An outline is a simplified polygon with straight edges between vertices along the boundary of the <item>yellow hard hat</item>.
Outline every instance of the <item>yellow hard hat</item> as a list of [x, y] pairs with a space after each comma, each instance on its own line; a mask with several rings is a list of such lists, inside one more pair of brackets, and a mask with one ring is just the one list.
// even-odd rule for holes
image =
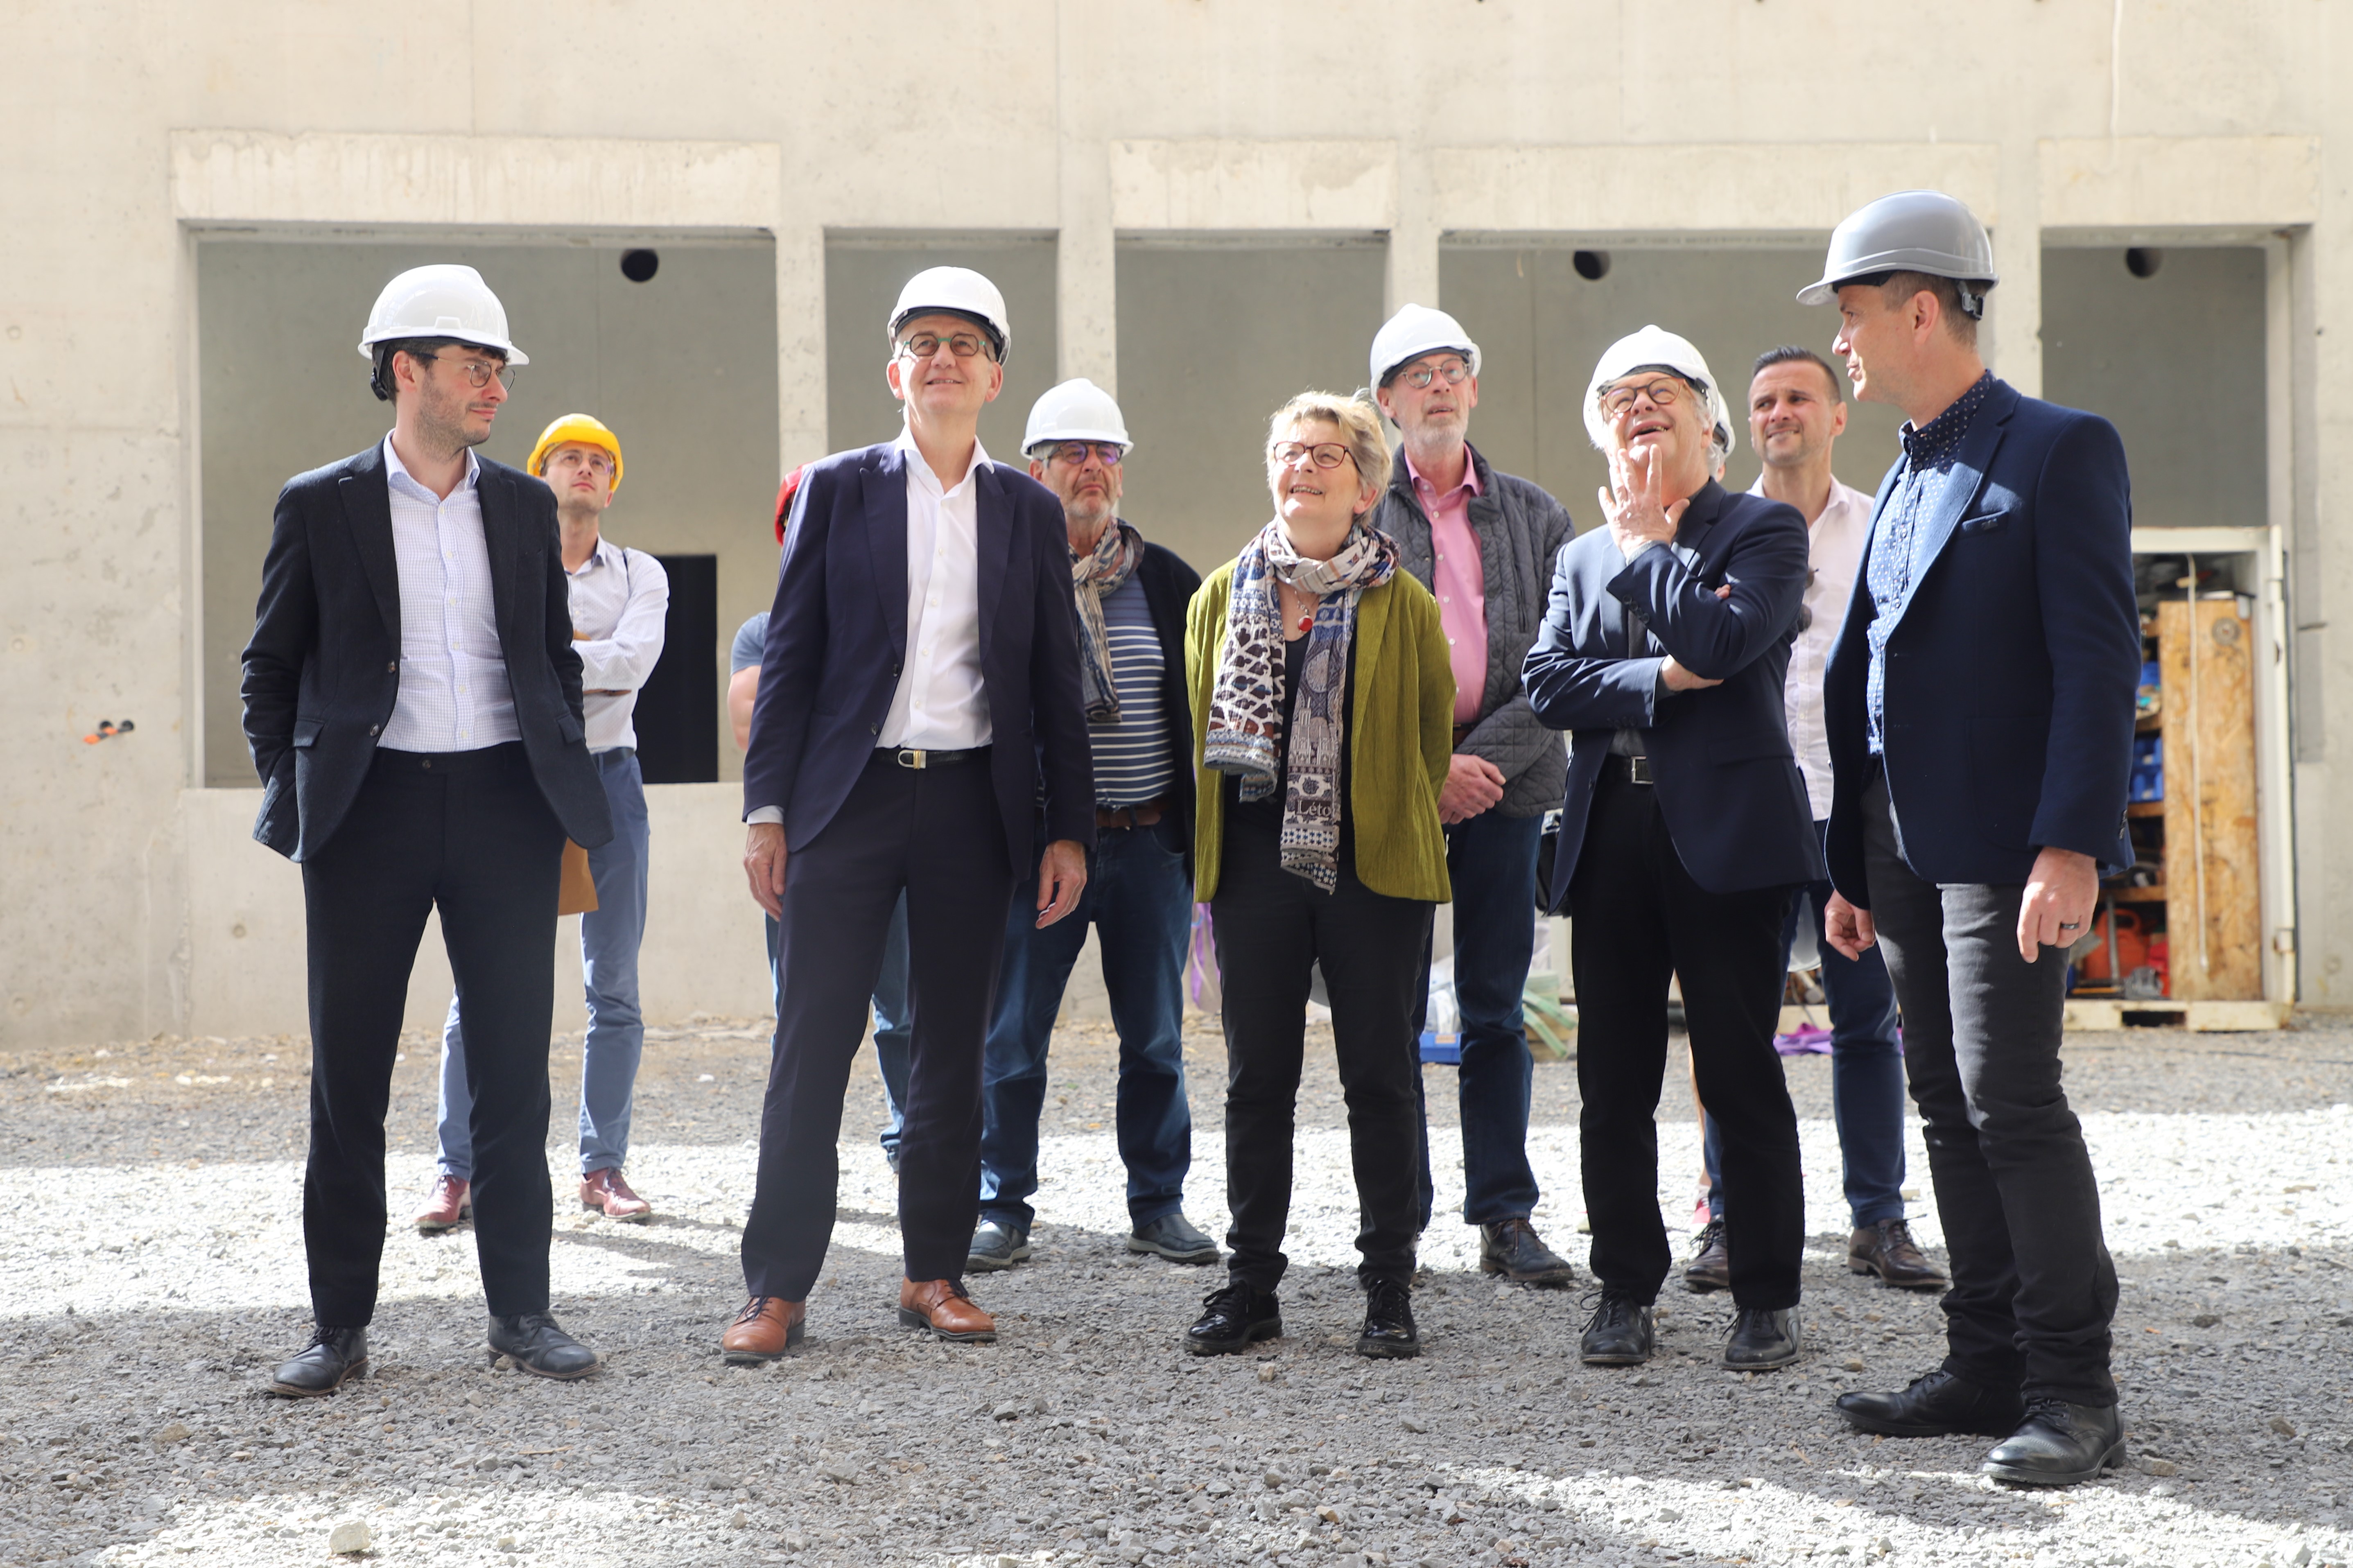
[[623, 470], [623, 459], [619, 442], [615, 433], [596, 417], [576, 412], [559, 416], [544, 429], [532, 451], [525, 467], [535, 477], [543, 476], [545, 458], [556, 447], [566, 443], [580, 443], [600, 447], [610, 453], [614, 465], [613, 490], [617, 491]]

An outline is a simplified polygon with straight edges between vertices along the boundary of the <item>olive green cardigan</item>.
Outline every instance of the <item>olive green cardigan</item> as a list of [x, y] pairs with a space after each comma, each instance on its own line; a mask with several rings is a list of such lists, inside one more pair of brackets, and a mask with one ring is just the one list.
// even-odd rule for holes
[[[1429, 590], [1401, 569], [1386, 584], [1364, 593], [1356, 609], [1350, 694], [1348, 819], [1353, 828], [1355, 874], [1370, 890], [1391, 897], [1441, 902], [1452, 898], [1437, 798], [1450, 768], [1455, 688], [1437, 603]], [[1221, 863], [1224, 776], [1202, 765], [1209, 705], [1226, 639], [1233, 562], [1210, 574], [1190, 601], [1187, 650], [1197, 789], [1195, 843], [1196, 900], [1207, 903], [1217, 890]]]

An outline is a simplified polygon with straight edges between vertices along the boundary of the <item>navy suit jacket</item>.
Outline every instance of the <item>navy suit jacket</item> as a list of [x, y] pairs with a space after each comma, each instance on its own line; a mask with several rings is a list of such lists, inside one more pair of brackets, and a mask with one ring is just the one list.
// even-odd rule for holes
[[[1883, 763], [1907, 865], [1933, 883], [2023, 884], [2041, 846], [2084, 852], [2112, 873], [2132, 863], [2125, 810], [2142, 647], [2131, 560], [2129, 482], [2121, 438], [2105, 418], [2031, 398], [1998, 381], [1963, 438], [1942, 506], [1920, 521], [1914, 587], [1885, 642]], [[1863, 871], [1862, 796], [1872, 773], [1867, 728], [1868, 629], [1877, 614], [1867, 579], [1901, 460], [1883, 480], [1850, 609], [1826, 666], [1824, 714], [1835, 779], [1828, 857], [1836, 888], [1859, 908], [1870, 904]]]
[[[1824, 874], [1819, 837], [1786, 727], [1782, 686], [1809, 569], [1809, 534], [1801, 515], [1784, 503], [1729, 493], [1713, 480], [1691, 499], [1672, 543], [1625, 560], [1605, 526], [1564, 544], [1556, 561], [1546, 622], [1525, 662], [1524, 678], [1534, 711], [1548, 726], [1573, 731], [1563, 818], [1547, 908], [1562, 910], [1584, 839], [1591, 799], [1617, 729], [1642, 729], [1660, 806], [1683, 868], [1704, 889], [1726, 892], [1820, 880]], [[1657, 671], [1669, 653], [1692, 673], [1723, 681], [1716, 687], [1656, 696]], [[1631, 607], [1650, 628], [1640, 647], [1629, 647], [1624, 608]]]
[[[905, 460], [897, 446], [884, 444], [834, 455], [809, 466], [792, 506], [744, 765], [744, 811], [781, 807], [788, 851], [801, 849], [830, 823], [873, 753], [904, 667], [908, 557]], [[980, 657], [992, 733], [990, 769], [1010, 865], [1021, 872], [1034, 864], [1033, 826], [1041, 800], [1049, 839], [1094, 844], [1092, 763], [1081, 689], [1069, 548], [1061, 505], [1051, 493], [1016, 468], [990, 462], [976, 474]]]
[[[289, 480], [277, 502], [253, 634], [242, 656], [245, 733], [264, 788], [253, 837], [299, 862], [317, 853], [341, 826], [363, 784], [397, 698], [402, 607], [382, 442], [357, 455]], [[533, 476], [491, 461], [479, 460], [478, 489], [498, 631], [524, 751], [542, 794], [570, 839], [592, 848], [610, 841], [612, 831], [605, 793], [585, 742], [581, 663], [575, 650], [553, 490]]]

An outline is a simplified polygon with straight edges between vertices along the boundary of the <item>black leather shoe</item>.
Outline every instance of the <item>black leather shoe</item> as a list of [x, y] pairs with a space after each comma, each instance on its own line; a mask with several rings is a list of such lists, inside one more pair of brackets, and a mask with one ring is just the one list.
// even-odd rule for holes
[[1857, 1430], [1898, 1436], [1938, 1436], [1959, 1434], [2001, 1436], [2015, 1431], [2025, 1417], [2024, 1404], [2017, 1389], [1991, 1387], [1939, 1368], [1914, 1380], [1904, 1391], [1890, 1393], [1855, 1392], [1840, 1395], [1833, 1405]]
[[1196, 1355], [1233, 1353], [1259, 1341], [1281, 1336], [1282, 1331], [1278, 1297], [1237, 1280], [1204, 1298], [1204, 1313], [1185, 1331], [1185, 1347]]
[[1409, 1289], [1405, 1284], [1390, 1279], [1376, 1279], [1368, 1288], [1366, 1315], [1355, 1347], [1358, 1354], [1371, 1358], [1409, 1359], [1419, 1355], [1420, 1342], [1410, 1308]]
[[2103, 1470], [2121, 1467], [2126, 1452], [2117, 1407], [2077, 1405], [2054, 1397], [2029, 1400], [2024, 1423], [1990, 1452], [1979, 1469], [1989, 1478], [2019, 1486], [2067, 1486], [2096, 1479]]
[[1729, 1257], [1725, 1221], [1712, 1219], [1699, 1235], [1696, 1252], [1684, 1270], [1684, 1280], [1693, 1293], [1704, 1294], [1730, 1289]]
[[1546, 1247], [1525, 1216], [1482, 1224], [1479, 1267], [1482, 1273], [1502, 1276], [1514, 1282], [1561, 1287], [1574, 1281], [1574, 1271], [1571, 1264]]
[[286, 1397], [318, 1397], [333, 1394], [344, 1382], [365, 1377], [368, 1363], [366, 1331], [364, 1327], [338, 1328], [316, 1326], [308, 1348], [276, 1368], [269, 1392]]
[[1187, 1266], [1205, 1266], [1221, 1261], [1223, 1257], [1216, 1243], [1197, 1229], [1179, 1211], [1134, 1228], [1125, 1242], [1127, 1251], [1153, 1255]]
[[1801, 1352], [1801, 1325], [1797, 1309], [1736, 1308], [1736, 1319], [1721, 1360], [1727, 1369], [1744, 1371], [1773, 1370], [1789, 1365], [1799, 1359]]
[[1032, 1257], [1027, 1231], [1012, 1222], [995, 1219], [983, 1219], [976, 1227], [968, 1248], [966, 1272], [979, 1273], [1003, 1270]]
[[599, 1364], [596, 1353], [565, 1332], [546, 1311], [506, 1317], [492, 1316], [489, 1321], [488, 1342], [491, 1352], [511, 1357], [519, 1368], [534, 1375], [559, 1380], [579, 1380], [596, 1372]]
[[1650, 1361], [1654, 1350], [1653, 1307], [1639, 1302], [1623, 1291], [1604, 1288], [1580, 1337], [1580, 1356], [1585, 1364], [1607, 1366], [1637, 1365]]

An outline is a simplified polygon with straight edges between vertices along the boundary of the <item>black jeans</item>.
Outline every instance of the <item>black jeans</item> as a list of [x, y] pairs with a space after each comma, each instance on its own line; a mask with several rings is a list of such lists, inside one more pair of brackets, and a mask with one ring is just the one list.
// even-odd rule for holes
[[1919, 879], [1903, 860], [1897, 824], [1883, 778], [1863, 795], [1866, 870], [1875, 930], [1903, 1010], [1905, 1064], [1923, 1129], [1954, 1284], [1942, 1301], [1947, 1321], [1947, 1370], [1979, 1382], [2092, 1406], [2116, 1403], [2109, 1360], [2118, 1281], [2104, 1237], [2097, 1184], [2079, 1123], [2063, 1090], [2061, 1058], [2064, 955], [2050, 946], [2030, 965], [2019, 954], [2016, 933], [2023, 885], [1936, 885]]
[[754, 1195], [741, 1251], [749, 1293], [805, 1301], [820, 1270], [837, 1215], [838, 1142], [849, 1075], [864, 1037], [894, 909], [905, 889], [913, 1022], [900, 1163], [900, 1211], [905, 1278], [918, 1281], [961, 1279], [976, 1218], [982, 1119], [981, 1068], [1014, 877], [987, 761], [919, 771], [898, 767], [891, 752], [878, 752], [830, 824], [788, 858], [777, 961], [778, 1023], [764, 1108]]
[[1771, 1045], [1785, 977], [1781, 929], [1791, 889], [1782, 886], [1720, 894], [1702, 889], [1683, 868], [1651, 786], [1628, 783], [1622, 761], [1612, 757], [1597, 788], [1569, 895], [1573, 972], [1577, 1002], [1582, 1177], [1592, 1235], [1590, 1266], [1601, 1284], [1652, 1302], [1672, 1262], [1659, 1201], [1656, 1121], [1666, 1057], [1669, 977], [1679, 977], [1700, 1099], [1722, 1131], [1729, 1267], [1734, 1300], [1741, 1307], [1777, 1310], [1798, 1303], [1804, 1226], [1798, 1126], [1780, 1062]]
[[328, 843], [303, 863], [312, 1050], [311, 1126], [304, 1186], [304, 1226], [314, 1316], [324, 1326], [365, 1326], [373, 1318], [386, 1219], [384, 1124], [411, 970], [428, 914], [437, 907], [459, 1001], [473, 1154], [471, 1180], [477, 1249], [488, 1311], [507, 1317], [547, 1309], [553, 1198], [546, 1155], [556, 900], [564, 833], [541, 793], [519, 742], [478, 751], [444, 753], [379, 752], [348, 816]]
[[1344, 848], [1337, 887], [1329, 896], [1279, 865], [1279, 831], [1229, 813], [1212, 912], [1229, 1063], [1225, 1119], [1231, 1278], [1266, 1291], [1276, 1289], [1288, 1262], [1282, 1250], [1293, 1184], [1295, 1105], [1303, 1063], [1305, 1017], [1313, 968], [1320, 962], [1331, 1001], [1336, 1059], [1348, 1115], [1352, 1161], [1360, 1205], [1359, 1280], [1408, 1282], [1414, 1271], [1419, 1215], [1418, 985], [1432, 904], [1374, 893], [1356, 879]]

